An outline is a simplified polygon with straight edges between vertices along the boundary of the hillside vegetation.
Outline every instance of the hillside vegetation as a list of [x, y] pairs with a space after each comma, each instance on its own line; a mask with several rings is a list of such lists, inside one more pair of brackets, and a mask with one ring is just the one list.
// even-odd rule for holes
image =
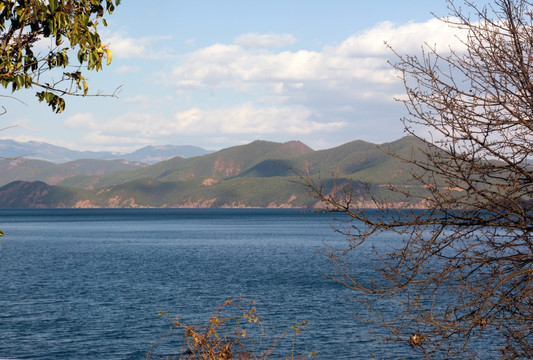
[[24, 159], [18, 160], [0, 159], [0, 186], [5, 185], [13, 181], [21, 180], [26, 181], [42, 181], [50, 185], [55, 185], [66, 179], [78, 176], [102, 176], [119, 171], [129, 171], [147, 166], [137, 162], [130, 162], [122, 160], [110, 160], [84, 159], [66, 162], [61, 164], [57, 164], [42, 160]]
[[[18, 165], [6, 161], [0, 163], [0, 181], [6, 185], [0, 188], [0, 207], [296, 207], [319, 207], [315, 200], [306, 193], [304, 188], [297, 183], [299, 174], [305, 174], [323, 183], [329, 192], [336, 183], [337, 189], [349, 185], [349, 179], [364, 181], [373, 189], [376, 195], [384, 198], [388, 202], [407, 205], [406, 200], [389, 192], [385, 185], [410, 186], [408, 182], [410, 170], [400, 160], [385, 153], [383, 149], [399, 154], [411, 154], [418, 146], [414, 138], [406, 137], [394, 142], [380, 146], [362, 141], [355, 141], [331, 149], [315, 151], [299, 141], [283, 143], [256, 141], [246, 145], [232, 147], [209, 154], [186, 159], [177, 157], [148, 166], [124, 161], [82, 160], [61, 164], [55, 164], [34, 160]], [[359, 200], [371, 205], [368, 198]]]

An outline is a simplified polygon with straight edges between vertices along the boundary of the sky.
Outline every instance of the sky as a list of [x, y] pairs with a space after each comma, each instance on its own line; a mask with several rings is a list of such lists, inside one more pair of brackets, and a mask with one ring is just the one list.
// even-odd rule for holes
[[[33, 90], [12, 94], [18, 99], [4, 98], [0, 100], [7, 111], [0, 119], [0, 137], [20, 141], [40, 141], [79, 150], [129, 152], [148, 145], [194, 145], [214, 150], [261, 140], [281, 142], [299, 140], [316, 150], [330, 148], [355, 140], [383, 143], [396, 140], [405, 135], [400, 119], [406, 115], [404, 105], [394, 100], [404, 93], [402, 82], [388, 61], [394, 61], [394, 54], [384, 45], [385, 41], [399, 53], [417, 55], [425, 42], [446, 47], [453, 41], [453, 33], [431, 13], [440, 17], [448, 15], [445, 0], [224, 0], [123, 0], [114, 13], [106, 17], [109, 26], [100, 28], [101, 37], [113, 52], [113, 62], [101, 71], [86, 73], [91, 92], [111, 93], [120, 86], [118, 98], [102, 97], [66, 98], [66, 111], [57, 115], [45, 104], [38, 103]], [[2, 95], [12, 95], [3, 88]]]

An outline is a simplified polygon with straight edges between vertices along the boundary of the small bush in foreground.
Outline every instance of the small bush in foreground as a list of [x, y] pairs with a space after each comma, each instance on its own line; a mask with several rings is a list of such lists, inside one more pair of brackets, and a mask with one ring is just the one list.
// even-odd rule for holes
[[[170, 330], [154, 343], [147, 354], [145, 359], [208, 359], [212, 360], [241, 359], [266, 359], [270, 357], [278, 342], [288, 333], [284, 332], [279, 338], [275, 336], [267, 346], [267, 338], [264, 327], [256, 313], [255, 301], [241, 298], [226, 301], [215, 310], [205, 325], [191, 325], [185, 324], [180, 317], [172, 318], [168, 313], [160, 311], [159, 316], [166, 315], [172, 324]], [[168, 341], [170, 336], [175, 334], [179, 336], [182, 343], [178, 354], [172, 355], [157, 355], [153, 353], [164, 340]], [[292, 326], [293, 336], [291, 354], [281, 357], [288, 360], [303, 359], [307, 357], [294, 355], [294, 349], [295, 337], [304, 330], [307, 322], [304, 320]], [[316, 355], [312, 353], [307, 356], [312, 357]]]

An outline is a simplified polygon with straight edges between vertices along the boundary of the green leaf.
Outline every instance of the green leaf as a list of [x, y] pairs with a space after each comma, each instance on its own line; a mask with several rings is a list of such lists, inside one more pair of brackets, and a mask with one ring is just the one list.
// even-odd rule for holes
[[115, 9], [115, 5], [114, 7], [113, 2], [108, 0], [106, 3], [107, 11], [110, 13], [108, 14], [112, 14]]
[[49, 7], [50, 12], [52, 15], [55, 14], [56, 11], [58, 6], [58, 1], [56, 0], [49, 0], [49, 4], [48, 9]]
[[90, 45], [94, 45], [95, 43], [95, 38], [93, 34], [89, 32], [87, 35], [88, 37], [88, 41]]
[[54, 98], [54, 94], [53, 94], [49, 92], [44, 92], [44, 99], [45, 99], [47, 103], [51, 103], [52, 102]]
[[82, 48], [78, 51], [78, 59], [81, 65], [84, 61], [86, 61], [87, 57], [86, 51]]
[[62, 43], [62, 36], [59, 32], [56, 36], [56, 41], [55, 39], [56, 46], [58, 46], [59, 47]]
[[97, 61], [95, 56], [93, 52], [92, 51], [89, 55], [88, 66], [87, 66], [89, 70], [93, 69], [96, 65], [96, 61]]
[[84, 95], [87, 95], [88, 93], [88, 85], [86, 81], [84, 80], [82, 81], [83, 87]]
[[48, 27], [49, 31], [49, 35], [51, 34], [55, 34], [56, 28], [56, 22], [53, 20], [49, 22], [49, 26]]
[[106, 54], [107, 60], [107, 64], [105, 65], [109, 66], [111, 64], [112, 60], [112, 58], [113, 54], [111, 50], [107, 48], [104, 49]]
[[33, 81], [30, 75], [28, 74], [24, 74], [24, 80], [25, 88], [31, 88], [33, 83]]
[[[15, 33], [19, 32], [31, 34], [29, 39], [48, 38], [56, 47], [49, 52], [47, 56], [35, 57], [32, 51], [35, 41], [26, 41], [25, 36], [13, 36], [11, 41], [5, 43], [0, 58], [0, 65], [3, 75], [0, 79], [0, 86], [13, 91], [30, 88], [34, 85], [33, 79], [39, 77], [39, 81], [47, 90], [35, 93], [40, 102], [46, 102], [56, 112], [62, 112], [65, 107], [65, 101], [56, 94], [72, 95], [71, 91], [62, 90], [53, 79], [55, 73], [54, 68], [67, 68], [69, 64], [69, 57], [77, 56], [81, 65], [90, 71], [99, 71], [105, 63], [110, 64], [113, 56], [112, 52], [103, 45], [97, 27], [99, 22], [107, 26], [107, 21], [103, 18], [106, 13], [111, 14], [120, 2], [119, 0], [24, 0], [14, 1], [0, 0], [0, 33], [6, 32], [6, 26], [11, 27]], [[81, 75], [74, 80], [77, 92], [87, 95], [89, 86], [86, 80]], [[48, 78], [43, 73], [52, 69]], [[68, 47], [61, 49], [66, 43]]]

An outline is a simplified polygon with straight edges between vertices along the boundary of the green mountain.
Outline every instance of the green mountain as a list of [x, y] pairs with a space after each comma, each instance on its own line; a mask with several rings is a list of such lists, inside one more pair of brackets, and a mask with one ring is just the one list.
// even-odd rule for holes
[[[334, 185], [341, 188], [349, 185], [349, 178], [367, 182], [376, 196], [386, 198], [388, 202], [402, 203], [406, 200], [388, 191], [386, 185], [392, 183], [401, 186], [407, 186], [409, 170], [400, 160], [387, 154], [383, 150], [405, 155], [410, 154], [421, 145], [413, 138], [407, 137], [397, 141], [379, 146], [362, 141], [355, 141], [327, 150], [314, 151], [303, 143], [295, 141], [284, 143], [257, 141], [246, 145], [231, 147], [211, 154], [186, 159], [178, 157], [149, 166], [134, 168], [118, 167], [113, 171], [94, 172], [94, 167], [87, 166], [88, 170], [69, 173], [63, 168], [73, 170], [69, 163], [58, 165], [55, 179], [48, 174], [51, 170], [47, 164], [36, 163], [33, 168], [36, 174], [32, 180], [41, 180], [41, 182], [13, 182], [0, 188], [0, 207], [314, 207], [319, 206], [314, 198], [310, 197], [303, 186], [298, 184], [299, 178], [297, 174], [305, 174], [324, 184], [326, 191], [331, 191]], [[28, 180], [16, 176], [18, 169], [9, 168], [13, 180]], [[367, 203], [370, 199], [362, 198], [358, 200]]]
[[279, 143], [263, 141], [256, 141], [246, 145], [231, 147], [208, 155], [185, 159], [177, 157], [134, 171], [122, 171], [103, 176], [80, 176], [62, 181], [59, 185], [78, 187], [86, 189], [116, 185], [135, 180], [149, 178], [167, 182], [172, 181], [184, 181], [202, 177], [209, 177], [219, 180], [237, 175], [266, 159], [278, 158], [285, 159], [312, 152], [313, 150], [300, 142], [294, 141], [286, 143]]
[[74, 207], [79, 199], [92, 195], [83, 190], [66, 188], [58, 186], [49, 185], [41, 181], [28, 182], [24, 181], [14, 181], [0, 188], [0, 207], [5, 208], [48, 208], [53, 207], [55, 208]]
[[394, 142], [378, 145], [358, 140], [330, 149], [312, 152], [296, 157], [291, 158], [286, 161], [282, 159], [273, 160], [273, 159], [263, 161], [238, 175], [242, 177], [256, 177], [293, 176], [295, 171], [300, 174], [319, 175], [326, 178], [334, 176], [347, 176], [355, 180], [371, 183], [382, 183], [385, 178], [389, 183], [402, 184], [409, 181], [409, 168], [388, 153], [393, 153], [405, 157], [409, 157], [413, 149], [418, 149], [421, 145], [414, 137], [406, 137]]
[[85, 176], [96, 175], [100, 176], [120, 171], [129, 171], [145, 167], [147, 165], [136, 162], [130, 162], [122, 160], [108, 160], [86, 159], [76, 160], [58, 164], [42, 160], [24, 159], [16, 160], [0, 159], [0, 186], [19, 180], [28, 181], [42, 181], [50, 185], [56, 185], [65, 179], [80, 175]]

